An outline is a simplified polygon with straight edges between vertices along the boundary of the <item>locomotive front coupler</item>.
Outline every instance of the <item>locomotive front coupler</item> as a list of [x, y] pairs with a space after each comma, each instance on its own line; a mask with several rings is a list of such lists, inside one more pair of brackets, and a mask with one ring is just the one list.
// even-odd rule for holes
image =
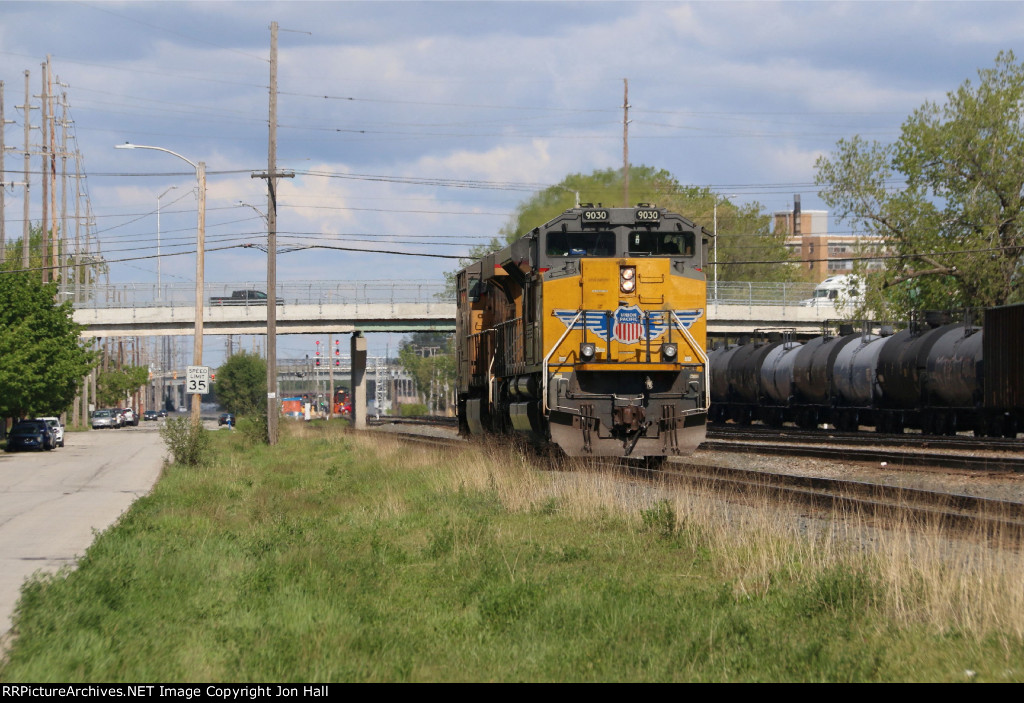
[[648, 420], [632, 434], [624, 443], [624, 457], [629, 457], [640, 438], [645, 435], [647, 429], [651, 424]]

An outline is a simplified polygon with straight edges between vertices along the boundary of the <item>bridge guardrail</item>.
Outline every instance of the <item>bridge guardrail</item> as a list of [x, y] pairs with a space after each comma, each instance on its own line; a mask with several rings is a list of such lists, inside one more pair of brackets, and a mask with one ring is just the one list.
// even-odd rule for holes
[[[367, 280], [363, 281], [320, 281], [279, 283], [276, 297], [283, 298], [284, 305], [333, 304], [454, 302], [454, 295], [448, 292], [444, 282], [433, 280], [388, 281]], [[74, 305], [79, 308], [195, 307], [195, 287], [191, 284], [165, 284], [158, 289], [154, 283], [130, 283], [90, 286], [88, 298]], [[721, 282], [717, 283], [717, 300], [712, 285], [708, 286], [708, 305], [796, 306], [813, 295], [814, 283]], [[211, 297], [229, 297], [234, 290], [265, 290], [265, 282], [208, 283], [204, 287], [204, 300], [208, 306]], [[69, 291], [62, 291], [62, 295], [70, 298]], [[263, 305], [248, 300], [249, 305]]]

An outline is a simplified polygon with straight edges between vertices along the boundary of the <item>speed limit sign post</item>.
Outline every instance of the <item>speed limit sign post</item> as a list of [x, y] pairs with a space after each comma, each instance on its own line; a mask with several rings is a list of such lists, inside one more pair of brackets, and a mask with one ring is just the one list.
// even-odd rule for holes
[[186, 378], [186, 392], [190, 394], [195, 394], [204, 395], [210, 392], [210, 368], [207, 366], [188, 366]]

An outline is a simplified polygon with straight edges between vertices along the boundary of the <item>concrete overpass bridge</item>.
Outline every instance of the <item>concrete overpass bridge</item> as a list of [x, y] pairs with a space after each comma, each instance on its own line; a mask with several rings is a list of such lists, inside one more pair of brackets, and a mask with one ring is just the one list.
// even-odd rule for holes
[[[303, 283], [284, 283], [278, 289], [277, 334], [334, 334], [384, 332], [454, 331], [455, 301], [444, 290], [444, 283], [436, 281], [391, 282], [387, 281], [325, 282]], [[75, 305], [74, 320], [85, 327], [85, 337], [189, 335], [194, 331], [194, 286], [165, 286], [159, 290], [151, 284], [125, 284], [92, 290], [91, 298]], [[832, 306], [806, 307], [799, 303], [810, 297], [814, 285], [718, 282], [717, 293], [709, 286], [707, 313], [709, 334], [715, 336], [738, 335], [758, 329], [784, 328], [793, 330], [799, 336], [816, 336], [825, 322], [841, 316]], [[263, 290], [258, 282], [207, 284], [205, 293], [204, 328], [205, 335], [266, 334], [266, 306], [248, 301], [237, 304], [208, 304], [212, 298], [228, 298], [234, 290]]]

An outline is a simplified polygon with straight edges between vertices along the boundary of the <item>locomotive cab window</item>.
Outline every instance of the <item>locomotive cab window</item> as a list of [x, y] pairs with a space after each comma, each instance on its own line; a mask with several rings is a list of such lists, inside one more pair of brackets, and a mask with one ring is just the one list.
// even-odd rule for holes
[[693, 257], [695, 250], [695, 236], [693, 232], [632, 231], [628, 235], [628, 254], [633, 255], [664, 256], [680, 256]]
[[545, 253], [550, 257], [610, 257], [615, 255], [615, 233], [607, 231], [587, 232], [551, 232], [547, 234]]

